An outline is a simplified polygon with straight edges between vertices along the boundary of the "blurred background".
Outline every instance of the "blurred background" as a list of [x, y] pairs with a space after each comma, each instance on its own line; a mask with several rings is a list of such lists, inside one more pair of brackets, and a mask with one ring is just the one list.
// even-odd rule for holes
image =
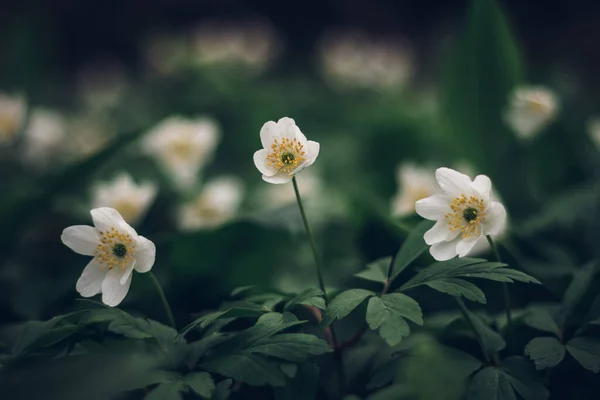
[[[424, 1], [203, 1], [199, 0], [94, 2], [25, 0], [0, 4], [0, 186], [4, 191], [0, 203], [0, 319], [4, 323], [47, 318], [77, 306], [75, 284], [88, 259], [73, 253], [59, 241], [63, 228], [76, 224], [91, 224], [89, 209], [101, 206], [116, 207], [139, 232], [158, 246], [154, 272], [162, 283], [180, 324], [202, 311], [219, 305], [237, 285], [253, 285], [289, 293], [316, 286], [316, 279], [291, 186], [263, 183], [251, 157], [260, 147], [259, 130], [266, 121], [291, 116], [309, 139], [321, 142], [321, 153], [315, 165], [297, 176], [325, 263], [327, 285], [339, 289], [353, 284], [352, 276], [373, 259], [393, 254], [416, 221], [413, 202], [434, 192], [433, 170], [446, 165], [471, 175], [489, 174], [497, 196], [505, 202], [510, 221], [504, 236], [523, 265], [551, 289], [516, 289], [517, 306], [536, 296], [544, 300], [558, 299], [565, 285], [559, 278], [596, 256], [598, 152], [600, 145], [599, 103], [600, 5], [589, 1], [506, 2]], [[160, 320], [164, 319], [149, 279], [139, 275], [121, 306]], [[443, 309], [435, 296], [427, 296], [422, 308]], [[556, 269], [546, 268], [560, 254]], [[500, 301], [489, 306], [501, 310]]]

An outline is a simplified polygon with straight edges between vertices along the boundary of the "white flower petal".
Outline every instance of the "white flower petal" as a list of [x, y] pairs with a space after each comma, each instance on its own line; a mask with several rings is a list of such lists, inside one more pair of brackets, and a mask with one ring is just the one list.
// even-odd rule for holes
[[135, 268], [137, 272], [142, 273], [150, 271], [155, 261], [156, 249], [154, 243], [143, 236], [139, 236], [137, 249], [135, 255], [136, 262], [135, 264]]
[[307, 141], [306, 146], [306, 154], [307, 162], [305, 166], [306, 167], [312, 165], [318, 156], [320, 151], [320, 145], [318, 142], [312, 141]]
[[468, 195], [471, 187], [471, 181], [468, 176], [451, 169], [442, 167], [437, 169], [435, 174], [437, 182], [446, 194], [456, 197], [462, 194]]
[[459, 257], [465, 257], [474, 247], [483, 236], [479, 235], [481, 236], [471, 236], [466, 238], [459, 241], [456, 247], [456, 251], [457, 251]]
[[483, 235], [495, 235], [499, 233], [504, 229], [506, 221], [506, 211], [504, 207], [501, 203], [497, 202], [492, 202], [486, 210], [486, 218], [483, 224]]
[[489, 199], [491, 192], [491, 185], [492, 187], [491, 180], [485, 175], [479, 175], [475, 177], [475, 178], [471, 186], [475, 190], [484, 197], [485, 200]]
[[122, 276], [121, 275], [120, 283], [121, 285], [125, 284], [128, 279], [130, 278], [136, 264], [136, 260], [133, 260], [132, 262], [128, 264]]
[[424, 241], [429, 245], [445, 241], [449, 241], [454, 239], [460, 232], [458, 231], [450, 231], [446, 218], [441, 218], [443, 219], [438, 220], [434, 226], [424, 234]]
[[269, 149], [272, 143], [274, 138], [279, 136], [279, 132], [277, 124], [273, 121], [268, 121], [262, 126], [260, 133], [261, 142], [264, 149]]
[[266, 159], [267, 154], [267, 150], [262, 149], [255, 152], [253, 158], [256, 167], [263, 175], [268, 176], [273, 176], [278, 172], [274, 168], [268, 165]]
[[92, 217], [96, 231], [105, 232], [109, 230], [113, 227], [121, 230], [128, 234], [133, 238], [137, 238], [137, 234], [135, 231], [122, 217], [116, 209], [106, 207], [102, 207], [91, 210]]
[[103, 267], [95, 257], [86, 266], [76, 284], [76, 289], [82, 297], [91, 297], [101, 292], [102, 283], [107, 273], [107, 269]]
[[102, 302], [110, 307], [114, 307], [120, 304], [127, 294], [132, 280], [132, 275], [130, 274], [127, 280], [123, 285], [120, 281], [125, 272], [119, 268], [112, 268], [106, 275], [102, 283]]
[[263, 180], [269, 183], [276, 184], [283, 184], [288, 182], [291, 181], [294, 176], [293, 174], [290, 174], [286, 172], [281, 172], [272, 176], [268, 176], [264, 175], [262, 177]]
[[64, 229], [61, 238], [62, 242], [67, 246], [79, 254], [91, 256], [95, 255], [96, 247], [99, 243], [99, 238], [95, 228], [90, 226], [80, 225], [76, 225]]
[[415, 210], [417, 214], [424, 218], [431, 220], [438, 220], [444, 217], [447, 212], [448, 214], [450, 200], [446, 196], [434, 195], [429, 197], [419, 200], [415, 203]]
[[456, 249], [459, 239], [456, 239], [448, 242], [442, 242], [434, 244], [430, 248], [430, 254], [438, 261], [445, 261], [453, 258], [458, 254]]
[[279, 136], [291, 139], [292, 141], [295, 137], [302, 145], [306, 144], [307, 140], [304, 134], [300, 130], [293, 119], [288, 117], [282, 117], [277, 123], [277, 127], [279, 134]]

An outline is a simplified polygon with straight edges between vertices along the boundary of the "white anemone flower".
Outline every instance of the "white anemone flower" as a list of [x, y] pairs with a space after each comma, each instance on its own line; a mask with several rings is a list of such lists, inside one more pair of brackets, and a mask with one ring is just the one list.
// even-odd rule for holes
[[413, 214], [415, 211], [415, 203], [419, 200], [432, 195], [440, 190], [432, 174], [433, 170], [426, 167], [422, 167], [412, 163], [402, 163], [397, 170], [397, 180], [399, 187], [398, 193], [392, 201], [392, 214], [402, 216]]
[[600, 117], [596, 117], [591, 119], [588, 122], [588, 134], [590, 139], [594, 144], [598, 150], [599, 152], [600, 150]]
[[320, 146], [318, 142], [312, 141], [308, 141], [305, 136], [296, 125], [294, 120], [287, 117], [280, 119], [277, 123], [270, 121], [264, 124], [260, 132], [260, 136], [263, 149], [259, 150], [254, 153], [254, 162], [257, 168], [262, 174], [262, 179], [268, 183], [279, 184], [283, 184], [289, 182], [294, 176], [305, 168], [313, 164], [319, 154]]
[[230, 220], [236, 213], [243, 199], [243, 188], [242, 184], [238, 179], [230, 177], [221, 177], [207, 183], [201, 193], [194, 199], [185, 203], [179, 208], [178, 217], [178, 224], [181, 230], [190, 231], [205, 228], [211, 228], [216, 227]]
[[0, 146], [10, 144], [15, 140], [17, 135], [23, 127], [27, 107], [26, 102], [24, 97], [19, 95], [11, 96], [1, 93], [0, 94]]
[[27, 127], [24, 132], [24, 152], [23, 156], [26, 162], [36, 167], [41, 168], [47, 167], [61, 152], [63, 148], [64, 140], [67, 134], [67, 124], [65, 118], [57, 112], [41, 108], [32, 110]]
[[516, 134], [519, 139], [525, 140], [533, 138], [555, 118], [558, 110], [558, 104], [556, 96], [550, 89], [544, 87], [526, 86], [515, 88], [510, 98], [510, 103], [505, 115], [505, 121]]
[[112, 181], [96, 183], [92, 188], [92, 205], [94, 208], [107, 207], [117, 209], [124, 219], [135, 225], [143, 218], [157, 195], [157, 187], [152, 181], [147, 181], [137, 184], [128, 173], [121, 173], [115, 177]]
[[441, 261], [450, 259], [456, 256], [465, 257], [485, 235], [497, 235], [504, 228], [506, 217], [506, 212], [504, 207], [501, 203], [493, 201], [491, 196], [492, 186], [490, 179], [484, 175], [477, 175], [473, 181], [468, 176], [448, 168], [437, 168], [435, 176], [442, 192], [418, 201], [416, 205], [416, 212], [424, 218], [438, 222], [424, 235], [424, 240], [430, 246], [430, 253], [437, 260]]
[[77, 291], [84, 297], [91, 297], [102, 292], [102, 303], [115, 308], [125, 298], [131, 283], [133, 270], [142, 273], [150, 271], [154, 263], [156, 250], [153, 242], [138, 234], [122, 217], [117, 210], [104, 207], [91, 210], [94, 227], [81, 225], [68, 227], [63, 232], [61, 238], [63, 243], [77, 253], [95, 257], [88, 263], [76, 285]]
[[148, 133], [144, 139], [143, 147], [147, 153], [155, 157], [166, 171], [170, 174], [177, 186], [181, 188], [188, 188], [196, 183], [201, 169], [211, 160], [220, 138], [219, 130], [214, 121], [208, 118], [185, 119], [174, 115], [159, 123], [152, 131]]

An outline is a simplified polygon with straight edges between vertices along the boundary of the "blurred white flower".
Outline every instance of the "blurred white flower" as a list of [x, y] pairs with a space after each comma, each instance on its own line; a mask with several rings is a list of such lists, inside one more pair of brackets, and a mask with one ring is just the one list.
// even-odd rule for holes
[[27, 107], [26, 101], [24, 97], [20, 95], [11, 95], [0, 93], [0, 146], [11, 144], [22, 129], [24, 123]]
[[113, 128], [105, 121], [89, 116], [79, 116], [68, 120], [68, 135], [65, 136], [64, 141], [63, 148], [65, 155], [70, 161], [77, 160], [89, 157], [95, 154], [106, 146], [114, 135]]
[[64, 140], [66, 136], [66, 121], [61, 115], [53, 111], [38, 108], [31, 111], [31, 113], [24, 136], [23, 156], [26, 162], [33, 166], [40, 168], [45, 168], [61, 153]]
[[418, 166], [412, 163], [403, 163], [398, 167], [397, 172], [398, 193], [392, 201], [392, 214], [402, 216], [415, 213], [415, 203], [419, 200], [431, 196], [439, 191], [439, 187], [434, 178], [432, 169]]
[[98, 182], [92, 188], [92, 204], [93, 208], [108, 207], [116, 209], [126, 220], [135, 225], [142, 220], [157, 195], [157, 187], [152, 181], [147, 181], [137, 184], [128, 173], [121, 173], [115, 177], [112, 181], [106, 182]]
[[87, 66], [78, 73], [77, 80], [77, 89], [83, 101], [92, 109], [97, 110], [101, 110], [117, 106], [123, 97], [128, 84], [126, 75], [123, 67], [116, 63], [100, 62], [102, 63], [91, 64]]
[[287, 117], [283, 117], [276, 123], [273, 121], [269, 121], [263, 125], [260, 132], [260, 136], [263, 149], [259, 150], [254, 153], [254, 162], [256, 167], [262, 174], [262, 178], [267, 182], [275, 184], [281, 184], [289, 182], [293, 178], [296, 173], [313, 164], [319, 154], [320, 144], [314, 141], [308, 141], [305, 136], [296, 125], [294, 120]]
[[590, 139], [594, 144], [598, 150], [599, 152], [600, 150], [600, 118], [594, 117], [596, 118], [591, 118], [588, 122], [588, 124], [587, 128]]
[[491, 197], [491, 181], [486, 175], [479, 175], [472, 181], [468, 176], [448, 168], [437, 168], [435, 176], [442, 192], [416, 202], [416, 212], [424, 218], [437, 221], [432, 229], [425, 233], [424, 240], [430, 246], [430, 253], [437, 260], [441, 261], [450, 259], [456, 256], [465, 257], [484, 236], [497, 234], [504, 228], [506, 217], [506, 211], [501, 203], [493, 201]]
[[272, 29], [268, 24], [258, 21], [247, 23], [229, 23], [225, 21], [209, 21], [201, 24], [192, 35], [192, 53], [197, 63], [201, 65], [206, 65], [226, 63], [243, 65], [256, 70], [264, 69], [278, 54], [280, 46]]
[[143, 52], [146, 63], [155, 71], [161, 74], [166, 75], [171, 74], [184, 65], [190, 56], [190, 51], [188, 41], [185, 35], [177, 33], [154, 33], [145, 40], [143, 44]]
[[515, 133], [519, 139], [525, 140], [533, 138], [555, 118], [558, 110], [558, 102], [554, 93], [549, 89], [544, 87], [528, 86], [517, 87], [510, 95], [509, 105], [504, 117], [506, 122]]
[[181, 205], [178, 214], [178, 224], [181, 230], [189, 231], [204, 228], [209, 228], [216, 227], [230, 220], [236, 213], [242, 201], [244, 192], [242, 184], [238, 179], [230, 177], [222, 177], [213, 180], [206, 184], [201, 193], [195, 198]]
[[155, 157], [180, 188], [187, 188], [197, 183], [199, 171], [212, 159], [213, 154], [220, 139], [220, 132], [214, 121], [208, 118], [185, 119], [174, 115], [162, 121], [144, 138], [143, 147], [146, 153]]
[[378, 40], [356, 32], [338, 32], [328, 34], [323, 37], [319, 46], [319, 60], [324, 73], [334, 84], [345, 86], [377, 89], [402, 88], [408, 83], [413, 71], [413, 57], [405, 44], [397, 40]]
[[102, 292], [102, 300], [104, 304], [113, 307], [117, 306], [125, 297], [131, 284], [133, 268], [140, 273], [149, 272], [154, 263], [156, 250], [153, 242], [138, 234], [122, 217], [114, 208], [98, 208], [91, 210], [94, 227], [81, 225], [68, 227], [63, 232], [61, 238], [63, 243], [77, 253], [94, 257], [84, 270], [76, 285], [77, 291], [84, 297], [91, 297]]

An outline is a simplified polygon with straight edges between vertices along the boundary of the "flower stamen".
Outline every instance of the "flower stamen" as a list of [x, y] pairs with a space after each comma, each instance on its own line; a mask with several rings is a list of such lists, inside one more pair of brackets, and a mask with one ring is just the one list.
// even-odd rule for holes
[[306, 160], [305, 155], [304, 146], [295, 138], [291, 140], [287, 138], [275, 138], [271, 147], [271, 151], [266, 158], [268, 165], [274, 168], [279, 172], [287, 172], [291, 175], [300, 164]]
[[448, 222], [449, 228], [452, 231], [460, 231], [463, 239], [471, 236], [475, 236], [479, 235], [480, 231], [479, 225], [485, 220], [485, 207], [484, 200], [473, 196], [466, 197], [463, 193], [460, 196], [454, 199], [450, 206], [451, 212], [447, 213], [445, 216]]
[[107, 232], [98, 232], [100, 236], [100, 243], [96, 247], [96, 258], [103, 268], [107, 268], [110, 270], [116, 267], [120, 267], [121, 269], [125, 270], [128, 264], [133, 261], [136, 247], [130, 235], [119, 231], [112, 226]]

